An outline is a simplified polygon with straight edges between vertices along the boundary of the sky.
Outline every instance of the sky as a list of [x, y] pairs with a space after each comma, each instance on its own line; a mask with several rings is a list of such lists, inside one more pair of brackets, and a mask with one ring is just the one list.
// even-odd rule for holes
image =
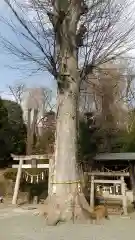
[[[14, 63], [18, 60], [13, 56], [8, 55], [10, 54], [5, 53], [5, 52], [0, 46], [0, 95], [2, 98], [11, 99], [12, 99], [12, 97], [8, 87], [9, 85], [12, 86], [19, 83], [25, 83], [27, 87], [37, 86], [37, 87], [41, 86], [45, 86], [55, 91], [56, 86], [54, 80], [53, 82], [53, 78], [47, 73], [42, 73], [31, 76], [28, 76], [31, 74], [21, 71], [19, 68], [19, 70], [11, 68], [16, 64]], [[12, 31], [8, 29], [8, 30], [0, 24], [0, 33], [2, 36], [6, 36], [12, 41], [14, 38]], [[6, 16], [10, 17], [10, 13], [3, 1], [4, 0], [0, 0], [0, 16]]]

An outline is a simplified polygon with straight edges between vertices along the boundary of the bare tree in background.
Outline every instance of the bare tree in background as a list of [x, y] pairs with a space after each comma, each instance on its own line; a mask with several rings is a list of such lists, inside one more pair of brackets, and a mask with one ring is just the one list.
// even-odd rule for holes
[[125, 71], [126, 87], [124, 94], [124, 99], [127, 104], [130, 110], [131, 109], [134, 107], [134, 102], [135, 96], [134, 92], [135, 88], [134, 83], [135, 75], [134, 62], [133, 64], [132, 60], [128, 59], [129, 60], [125, 60], [123, 63], [123, 64]]
[[[104, 151], [111, 152], [112, 150], [112, 136], [116, 134], [120, 129], [122, 130], [126, 129], [127, 124], [128, 120], [128, 107], [126, 102], [125, 104], [125, 93], [127, 90], [127, 76], [125, 76], [125, 68], [117, 63], [108, 62], [108, 63], [101, 65], [99, 69], [94, 73], [89, 75], [86, 81], [82, 83], [82, 86], [80, 94], [83, 97], [79, 100], [83, 100], [84, 108], [85, 112], [89, 112], [91, 105], [93, 109], [91, 108], [96, 120], [97, 134], [100, 134], [102, 137], [102, 142], [101, 146], [100, 151]], [[86, 105], [85, 101], [86, 97], [89, 98], [89, 102]]]
[[105, 95], [105, 101], [111, 111], [113, 116], [115, 115], [115, 121], [119, 125], [124, 126], [123, 119], [127, 120], [127, 116], [128, 109], [132, 109], [134, 105], [134, 84], [133, 86], [134, 78], [134, 70], [131, 64], [127, 60], [123, 59], [117, 59], [117, 63], [111, 62], [101, 65], [95, 73], [88, 75], [86, 81], [81, 84], [80, 93], [81, 98], [80, 100], [82, 107], [81, 109], [83, 113], [86, 112], [92, 111], [99, 115], [104, 111], [108, 112], [102, 105], [103, 95]]
[[128, 58], [124, 59], [120, 59], [122, 71], [123, 76], [125, 85], [124, 90], [121, 95], [121, 98], [123, 102], [126, 106], [128, 110], [128, 118], [126, 122], [126, 126], [128, 133], [129, 133], [132, 128], [132, 127], [134, 124], [134, 114], [131, 114], [134, 112], [134, 108], [135, 92], [135, 87], [134, 83], [135, 75], [134, 63], [132, 59], [127, 59]]
[[24, 119], [27, 125], [27, 151], [26, 151], [28, 155], [33, 153], [35, 144], [34, 139], [34, 135], [38, 140], [39, 135], [41, 135], [44, 127], [44, 123], [45, 119], [47, 113], [54, 110], [55, 106], [52, 102], [52, 92], [51, 90], [44, 87], [36, 88], [27, 88], [25, 84], [19, 83], [21, 84], [16, 84], [12, 86], [9, 86], [10, 93], [17, 103], [21, 105], [23, 111]]
[[56, 131], [55, 154], [55, 179], [53, 183], [53, 194], [49, 199], [49, 208], [47, 220], [48, 224], [54, 225], [61, 221], [65, 221], [89, 218], [89, 207], [82, 192], [79, 192], [78, 184], [80, 176], [77, 166], [77, 126], [78, 100], [81, 81], [84, 81], [89, 73], [90, 73], [101, 64], [115, 58], [133, 48], [135, 39], [134, 34], [134, 29], [135, 25], [133, 17], [133, 4], [125, 0], [70, 0], [28, 0], [25, 9], [20, 3], [20, 1], [15, 1], [5, 0], [13, 15], [18, 21], [18, 26], [13, 21], [4, 21], [15, 33], [19, 39], [19, 43], [15, 44], [9, 40], [2, 37], [1, 39], [5, 48], [9, 50], [12, 54], [30, 64], [34, 63], [32, 67], [38, 70], [49, 71], [54, 77], [57, 83], [58, 92], [57, 101], [57, 118]]
[[113, 136], [118, 129], [124, 129], [124, 120], [126, 123], [128, 112], [124, 107], [124, 102], [122, 97], [125, 86], [125, 82], [123, 74], [120, 71], [119, 66], [115, 65], [108, 64], [105, 69], [105, 67], [101, 69], [100, 68], [99, 81], [99, 87], [101, 102], [101, 113], [99, 117], [102, 131], [103, 133], [103, 149], [107, 151], [107, 152], [111, 152], [112, 151], [111, 136]]
[[16, 84], [12, 86], [13, 85], [9, 85], [8, 87], [10, 92], [10, 96], [11, 94], [12, 96], [17, 103], [20, 104], [22, 103], [22, 98], [26, 88], [25, 84], [21, 83], [20, 84]]

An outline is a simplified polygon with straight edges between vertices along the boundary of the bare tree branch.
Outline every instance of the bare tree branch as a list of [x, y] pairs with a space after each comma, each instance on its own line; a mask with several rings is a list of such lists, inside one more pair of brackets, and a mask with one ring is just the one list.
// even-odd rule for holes
[[[134, 35], [135, 23], [133, 16], [134, 6], [132, 1], [129, 2], [125, 0], [109, 0], [105, 1], [101, 0], [88, 0], [84, 1], [80, 0], [79, 1], [73, 0], [68, 3], [59, 1], [33, 0], [27, 1], [27, 4], [21, 4], [16, 0], [12, 1], [8, 0], [4, 0], [7, 4], [17, 21], [18, 21], [19, 27], [13, 21], [9, 21], [1, 18], [1, 21], [5, 24], [9, 26], [16, 35], [19, 41], [18, 45], [15, 44], [1, 35], [1, 40], [4, 47], [15, 56], [21, 59], [34, 64], [39, 70], [48, 71], [57, 79], [59, 72], [58, 67], [59, 57], [59, 51], [54, 55], [55, 43], [55, 37], [58, 45], [58, 38], [65, 39], [65, 41], [70, 41], [62, 30], [60, 26], [61, 25], [73, 6], [77, 6], [78, 12], [78, 28], [77, 32], [71, 34], [76, 34], [76, 45], [78, 41], [79, 52], [78, 59], [81, 69], [81, 73], [82, 79], [91, 72], [93, 68], [112, 59], [116, 59], [120, 55], [134, 48], [135, 39]], [[126, 18], [127, 26], [125, 26], [125, 20]], [[49, 19], [52, 15], [53, 20]], [[53, 28], [51, 27], [51, 23], [53, 24]], [[61, 4], [59, 9], [58, 4]], [[27, 12], [25, 11], [27, 6]], [[49, 21], [51, 21], [50, 26]]]
[[8, 86], [9, 89], [11, 94], [14, 98], [17, 103], [20, 104], [22, 103], [22, 100], [24, 92], [26, 88], [25, 84], [19, 84], [12, 86]]
[[[129, 98], [131, 103], [133, 99], [130, 99], [131, 93], [131, 88], [132, 80], [134, 76], [132, 72], [127, 69], [127, 64], [123, 66], [121, 60], [119, 64], [120, 65], [112, 63], [104, 64], [103, 65], [103, 66], [97, 69], [97, 70], [94, 75], [90, 74], [88, 77], [85, 82], [82, 82], [80, 90], [80, 99], [81, 105], [83, 104], [85, 112], [89, 111], [90, 107], [88, 106], [93, 106], [93, 107], [92, 111], [97, 112], [94, 114], [101, 114], [103, 110], [105, 111], [104, 116], [111, 111], [112, 112], [112, 116], [117, 119], [116, 115], [119, 115], [115, 113], [123, 114], [122, 113], [123, 111], [127, 112], [129, 106]], [[104, 103], [102, 107], [102, 102], [104, 98], [104, 102], [108, 107], [104, 106]], [[118, 111], [114, 111], [118, 108], [116, 107], [120, 107]], [[127, 109], [127, 110], [124, 110], [124, 104]], [[87, 99], [89, 99], [89, 103], [88, 101]]]

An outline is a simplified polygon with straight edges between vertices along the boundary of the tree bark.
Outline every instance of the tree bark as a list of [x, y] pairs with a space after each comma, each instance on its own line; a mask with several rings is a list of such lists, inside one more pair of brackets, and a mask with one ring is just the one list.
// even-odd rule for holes
[[51, 195], [49, 198], [48, 210], [47, 223], [49, 225], [55, 225], [59, 222], [64, 221], [86, 220], [90, 219], [90, 209], [88, 204], [82, 192], [80, 192], [78, 186], [80, 178], [79, 173], [77, 166], [77, 120], [78, 102], [78, 98], [79, 92], [78, 84], [72, 83], [69, 88], [71, 90], [68, 90], [63, 93], [59, 93], [58, 97], [59, 105], [57, 120], [56, 131], [56, 139], [55, 162], [55, 178], [53, 178], [53, 189]]
[[[59, 222], [64, 221], [68, 221], [72, 220], [73, 222], [77, 219], [89, 219], [90, 209], [89, 211], [89, 206], [86, 201], [83, 194], [79, 189], [79, 172], [77, 168], [77, 141], [78, 103], [80, 82], [80, 75], [78, 67], [78, 49], [76, 39], [77, 29], [77, 25], [81, 16], [84, 2], [74, 0], [69, 2], [64, 0], [65, 1], [61, 1], [62, 6], [57, 3], [60, 1], [55, 1], [54, 13], [52, 22], [53, 24], [56, 36], [56, 45], [58, 60], [58, 74], [57, 78], [58, 88], [57, 104], [58, 108], [57, 112], [56, 129], [55, 156], [54, 176], [53, 181], [52, 196], [49, 197], [47, 221], [48, 225], [55, 225]], [[65, 2], [67, 5], [66, 7]]]
[[132, 162], [130, 165], [130, 177], [131, 183], [133, 194], [133, 198], [134, 208], [135, 206], [135, 166]]
[[[78, 92], [76, 89], [71, 91], [73, 92], [68, 91], [63, 94], [59, 94], [59, 106], [57, 119], [56, 140], [56, 152], [55, 156], [56, 166], [56, 182], [69, 181], [76, 181], [78, 177], [77, 174], [76, 169], [77, 149], [77, 110], [78, 96]], [[63, 184], [60, 184], [56, 185], [57, 190], [57, 194], [64, 192], [61, 194], [66, 194], [65, 191], [65, 187]], [[78, 84], [73, 84], [76, 85]]]
[[28, 116], [27, 131], [27, 145], [26, 154], [29, 155], [32, 153], [32, 149], [31, 136], [31, 109], [28, 109]]
[[53, 155], [50, 160], [49, 158], [49, 169], [48, 184], [48, 198], [52, 198], [51, 197], [53, 194], [53, 185], [55, 173], [55, 160]]

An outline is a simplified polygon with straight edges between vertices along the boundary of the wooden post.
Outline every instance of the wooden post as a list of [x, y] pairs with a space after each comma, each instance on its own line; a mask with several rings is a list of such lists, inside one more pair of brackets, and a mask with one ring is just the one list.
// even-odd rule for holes
[[31, 162], [32, 168], [37, 168], [37, 160], [36, 159], [32, 159]]
[[90, 207], [92, 211], [94, 208], [94, 176], [91, 176], [91, 183], [90, 196]]
[[123, 209], [123, 213], [126, 217], [128, 215], [127, 210], [127, 201], [126, 192], [125, 185], [124, 176], [121, 176], [121, 185], [122, 195]]
[[21, 176], [22, 170], [23, 161], [24, 160], [20, 159], [17, 173], [16, 180], [15, 184], [13, 197], [12, 202], [13, 206], [14, 205], [17, 203], [17, 199], [20, 185]]

